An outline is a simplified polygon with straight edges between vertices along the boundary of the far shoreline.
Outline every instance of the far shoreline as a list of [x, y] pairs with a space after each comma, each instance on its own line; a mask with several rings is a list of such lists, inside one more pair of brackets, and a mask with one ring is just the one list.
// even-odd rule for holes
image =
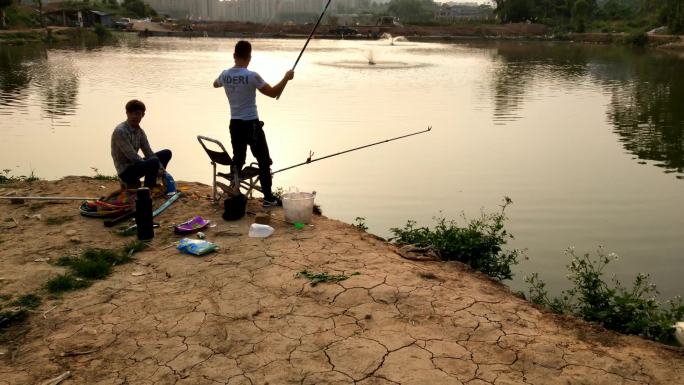
[[[537, 42], [557, 42], [620, 45], [629, 46], [630, 35], [626, 33], [571, 33], [563, 35], [554, 35], [548, 26], [510, 24], [506, 25], [454, 27], [452, 32], [439, 27], [391, 28], [384, 32], [396, 37], [401, 36], [410, 42], [447, 43], [469, 41], [514, 41]], [[182, 31], [157, 29], [152, 30], [136, 25], [133, 31], [115, 33], [130, 34], [134, 33], [141, 37], [230, 38], [263, 39], [306, 39], [309, 35], [303, 31], [281, 31], [257, 32], [259, 25], [252, 25], [249, 29], [237, 28], [230, 30], [207, 27], [203, 30]], [[0, 45], [19, 45], [39, 43], [46, 44], [53, 42], [66, 42], [79, 38], [97, 38], [92, 28], [62, 27], [48, 27], [39, 29], [7, 30], [0, 30]], [[684, 41], [680, 35], [658, 35], [648, 34], [643, 45], [649, 48], [659, 48], [665, 51], [681, 54], [684, 50]], [[312, 38], [331, 40], [360, 40], [369, 41], [382, 40], [375, 34], [359, 34], [352, 36], [342, 36], [319, 32]]]

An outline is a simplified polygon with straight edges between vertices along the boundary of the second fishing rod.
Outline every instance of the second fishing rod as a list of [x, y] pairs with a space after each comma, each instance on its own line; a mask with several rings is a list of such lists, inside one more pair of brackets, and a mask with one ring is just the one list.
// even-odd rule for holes
[[344, 154], [350, 152], [359, 150], [373, 146], [404, 138], [429, 132], [433, 129], [430, 125], [426, 130], [423, 130], [415, 132], [392, 138], [387, 139], [372, 143], [349, 149], [341, 151], [336, 153], [313, 159], [313, 152], [310, 152], [308, 157], [306, 161], [281, 169], [275, 171], [271, 173], [272, 175], [287, 170], [309, 164], [314, 162], [333, 157]]

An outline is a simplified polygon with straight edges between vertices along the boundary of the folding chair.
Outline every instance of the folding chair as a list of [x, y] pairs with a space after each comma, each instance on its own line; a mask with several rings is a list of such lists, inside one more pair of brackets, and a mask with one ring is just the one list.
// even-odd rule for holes
[[[211, 161], [213, 168], [212, 176], [213, 180], [213, 200], [218, 201], [222, 195], [226, 194], [231, 195], [236, 195], [240, 192], [240, 188], [245, 189], [244, 195], [251, 197], [254, 189], [261, 192], [261, 188], [257, 184], [259, 180], [259, 171], [258, 167], [254, 167], [258, 163], [252, 163], [248, 166], [243, 168], [239, 173], [235, 173], [235, 167], [231, 158], [222, 143], [215, 139], [198, 135], [197, 139], [208, 155]], [[217, 172], [217, 164], [230, 167], [228, 173]], [[210, 142], [217, 146], [221, 151], [212, 150], [208, 148], [206, 142]], [[217, 176], [225, 179], [229, 182], [229, 186], [217, 180]], [[223, 190], [222, 194], [217, 194], [217, 186]]]

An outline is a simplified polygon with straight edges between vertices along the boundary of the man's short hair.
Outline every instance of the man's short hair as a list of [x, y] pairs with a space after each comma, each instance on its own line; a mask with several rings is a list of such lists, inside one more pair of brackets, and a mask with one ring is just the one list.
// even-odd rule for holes
[[236, 43], [235, 47], [234, 56], [238, 58], [245, 59], [250, 58], [252, 49], [251, 44], [247, 41], [241, 40]]
[[135, 99], [128, 101], [125, 106], [126, 113], [127, 112], [132, 112], [139, 111], [146, 112], [146, 107], [145, 105], [142, 101]]

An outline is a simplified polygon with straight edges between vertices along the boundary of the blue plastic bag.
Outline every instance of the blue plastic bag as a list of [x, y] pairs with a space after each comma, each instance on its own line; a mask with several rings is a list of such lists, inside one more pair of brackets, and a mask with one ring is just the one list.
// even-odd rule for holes
[[199, 240], [186, 238], [182, 238], [179, 242], [177, 249], [185, 253], [194, 255], [199, 256], [206, 254], [218, 249], [218, 246], [212, 243], [205, 240]]
[[166, 191], [167, 194], [173, 194], [177, 191], [176, 186], [175, 180], [173, 178], [167, 171], [164, 176], [165, 179]]

